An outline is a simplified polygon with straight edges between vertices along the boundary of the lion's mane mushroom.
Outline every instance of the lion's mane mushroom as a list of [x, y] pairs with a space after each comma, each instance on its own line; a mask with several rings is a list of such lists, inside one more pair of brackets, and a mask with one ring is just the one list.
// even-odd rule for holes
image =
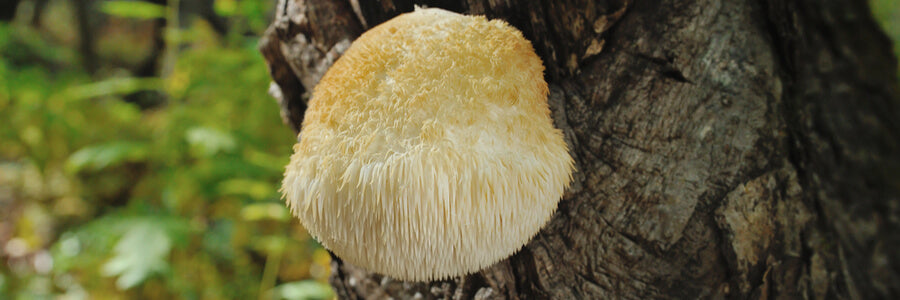
[[463, 15], [439, 9], [417, 9], [386, 22], [362, 34], [324, 76], [314, 90], [302, 124], [301, 139], [295, 147], [283, 181], [283, 193], [292, 212], [320, 243], [346, 262], [402, 280], [433, 280], [472, 273], [510, 256], [530, 240], [550, 218], [571, 178], [573, 163], [560, 131], [553, 127], [547, 102], [548, 88], [544, 80], [542, 62], [521, 33], [503, 21]]

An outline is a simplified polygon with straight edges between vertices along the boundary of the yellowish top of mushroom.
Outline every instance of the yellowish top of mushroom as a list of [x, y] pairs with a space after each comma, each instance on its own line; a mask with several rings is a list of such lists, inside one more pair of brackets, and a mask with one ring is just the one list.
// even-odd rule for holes
[[301, 140], [295, 147], [283, 181], [283, 193], [292, 211], [316, 239], [346, 262], [402, 280], [434, 280], [471, 273], [496, 263], [520, 249], [549, 220], [571, 178], [573, 163], [560, 131], [552, 127], [547, 100], [548, 89], [543, 77], [543, 64], [521, 32], [502, 21], [476, 16], [466, 16], [438, 9], [418, 9], [381, 24], [361, 35], [316, 85], [302, 124]]

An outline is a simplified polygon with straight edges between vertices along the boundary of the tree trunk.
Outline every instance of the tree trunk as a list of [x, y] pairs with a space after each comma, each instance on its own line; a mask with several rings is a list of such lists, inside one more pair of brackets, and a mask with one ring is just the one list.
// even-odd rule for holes
[[[573, 183], [561, 201], [555, 216], [527, 246], [510, 258], [476, 274], [442, 282], [404, 283], [370, 273], [334, 258], [331, 281], [340, 298], [552, 298], [556, 299], [655, 298], [900, 298], [900, 112], [896, 63], [889, 40], [874, 22], [865, 1], [839, 0], [774, 0], [740, 1], [695, 0], [499, 1], [469, 0], [465, 1], [415, 1], [423, 5], [506, 20], [525, 34], [544, 61], [551, 90], [549, 100], [556, 126], [563, 130], [578, 168]], [[309, 92], [327, 69], [362, 31], [413, 8], [412, 1], [281, 0], [273, 23], [260, 45], [275, 82], [269, 90], [282, 106], [284, 120], [298, 131]]]
[[3, 0], [3, 2], [0, 2], [0, 21], [4, 21], [6, 22], [11, 21], [14, 19], [20, 0]]
[[89, 0], [74, 0], [73, 2], [75, 10], [75, 17], [78, 24], [79, 47], [79, 51], [82, 57], [82, 63], [85, 70], [90, 74], [95, 74], [99, 67], [99, 63], [96, 52], [94, 32], [92, 28], [92, 23], [90, 17], [93, 1]]

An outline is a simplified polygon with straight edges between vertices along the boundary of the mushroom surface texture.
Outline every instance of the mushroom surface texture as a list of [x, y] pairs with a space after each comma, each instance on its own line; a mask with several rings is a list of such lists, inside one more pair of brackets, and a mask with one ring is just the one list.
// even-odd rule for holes
[[439, 9], [420, 9], [403, 14], [367, 31], [359, 37], [318, 83], [308, 104], [298, 142], [285, 173], [282, 190], [288, 206], [314, 238], [344, 261], [400, 280], [419, 281], [438, 280], [476, 272], [510, 256], [525, 245], [552, 216], [573, 175], [573, 162], [560, 130], [553, 127], [547, 102], [548, 90], [541, 61], [522, 34], [507, 23], [478, 16], [467, 16]]

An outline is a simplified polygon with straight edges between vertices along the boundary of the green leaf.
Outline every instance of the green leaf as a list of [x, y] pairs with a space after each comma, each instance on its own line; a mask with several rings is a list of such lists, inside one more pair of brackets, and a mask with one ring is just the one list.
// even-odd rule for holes
[[289, 153], [285, 155], [279, 156], [274, 155], [260, 151], [251, 149], [244, 151], [244, 156], [247, 161], [264, 168], [269, 171], [277, 174], [279, 173], [283, 173], [285, 169], [285, 165], [289, 162]]
[[231, 134], [216, 129], [205, 127], [195, 127], [190, 129], [186, 133], [186, 138], [189, 144], [195, 149], [200, 152], [201, 155], [209, 157], [221, 152], [228, 152], [233, 151], [236, 147], [236, 142], [234, 138]]
[[258, 251], [264, 252], [270, 255], [278, 254], [283, 252], [287, 247], [290, 242], [293, 242], [288, 237], [277, 235], [268, 235], [254, 238], [251, 244], [253, 248]]
[[124, 123], [134, 123], [139, 122], [142, 115], [139, 107], [133, 103], [122, 101], [118, 100], [112, 101], [108, 101], [104, 103], [107, 110], [110, 116], [114, 118], [119, 122]]
[[233, 237], [235, 233], [235, 228], [234, 221], [227, 219], [218, 219], [211, 223], [209, 228], [202, 234], [202, 251], [209, 254], [213, 257], [223, 261], [230, 261], [234, 260], [238, 253], [234, 247], [232, 247]]
[[166, 11], [165, 6], [148, 2], [140, 1], [106, 1], [101, 4], [100, 9], [103, 12], [110, 15], [126, 18], [149, 19], [160, 18], [165, 17]]
[[86, 84], [71, 87], [64, 90], [60, 96], [65, 97], [67, 100], [74, 101], [93, 98], [102, 96], [119, 95], [132, 93], [144, 90], [154, 90], [162, 88], [162, 81], [157, 78], [113, 78]]
[[241, 211], [241, 215], [245, 220], [252, 221], [263, 220], [268, 219], [280, 221], [285, 221], [290, 219], [290, 214], [284, 204], [276, 203], [255, 203], [243, 207]]
[[282, 299], [296, 299], [309, 300], [330, 299], [334, 297], [333, 291], [329, 285], [317, 281], [309, 280], [302, 281], [292, 282], [279, 285], [275, 289], [277, 295]]
[[234, 0], [216, 0], [214, 3], [214, 11], [218, 14], [222, 16], [234, 16], [237, 11], [237, 2]]
[[222, 195], [239, 195], [246, 196], [254, 200], [259, 201], [271, 196], [274, 194], [276, 188], [268, 181], [253, 180], [245, 179], [232, 179], [226, 180], [218, 184], [217, 188], [217, 192]]
[[102, 273], [106, 276], [117, 276], [116, 285], [120, 290], [125, 290], [138, 285], [152, 275], [161, 273], [169, 269], [167, 258], [172, 246], [172, 242], [166, 231], [162, 228], [155, 226], [154, 222], [140, 222], [135, 224], [123, 236], [114, 248], [115, 256], [102, 267]]
[[119, 141], [99, 145], [86, 147], [81, 149], [69, 156], [66, 167], [69, 172], [78, 172], [84, 170], [96, 171], [121, 164], [125, 162], [134, 162], [146, 160], [148, 156], [148, 148], [146, 144], [133, 142], [123, 142]]

